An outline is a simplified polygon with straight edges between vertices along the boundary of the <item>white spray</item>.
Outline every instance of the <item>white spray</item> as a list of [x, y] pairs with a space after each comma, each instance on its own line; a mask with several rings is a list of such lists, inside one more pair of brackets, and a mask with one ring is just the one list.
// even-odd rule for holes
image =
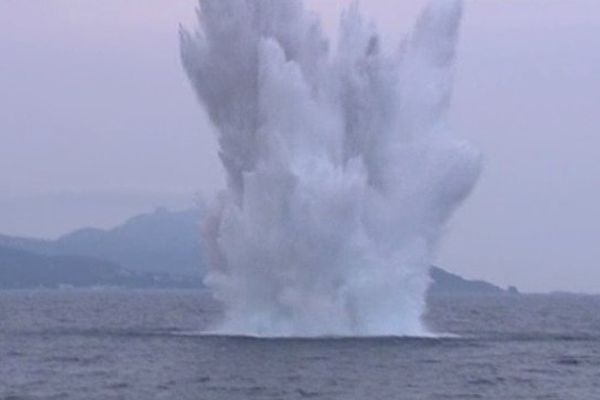
[[355, 5], [342, 15], [337, 50], [331, 53], [317, 16], [305, 10], [301, 0], [200, 0], [198, 32], [181, 31], [182, 57], [186, 72], [219, 135], [220, 157], [227, 174], [228, 186], [218, 199], [204, 230], [211, 266], [206, 283], [225, 307], [225, 316], [220, 333], [272, 336], [361, 335], [419, 335], [427, 333], [421, 323], [432, 255], [442, 228], [452, 211], [470, 191], [479, 173], [479, 155], [467, 144], [456, 139], [446, 126], [445, 117], [450, 97], [454, 55], [462, 3], [452, 0], [435, 0], [423, 12], [413, 33], [392, 56], [383, 53], [376, 30], [364, 21]]

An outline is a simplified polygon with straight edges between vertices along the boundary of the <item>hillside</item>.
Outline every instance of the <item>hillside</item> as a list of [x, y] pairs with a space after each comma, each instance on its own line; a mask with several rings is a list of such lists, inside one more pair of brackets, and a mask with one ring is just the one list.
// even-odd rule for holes
[[487, 282], [479, 280], [468, 280], [458, 275], [449, 272], [437, 267], [432, 267], [430, 273], [432, 280], [432, 284], [429, 290], [429, 295], [456, 295], [465, 294], [488, 295], [498, 295], [508, 293], [506, 290]]
[[0, 234], [0, 246], [13, 249], [49, 255], [54, 253], [54, 243], [53, 241], [38, 239], [9, 236]]
[[51, 241], [0, 235], [0, 246], [48, 256], [77, 255], [106, 260], [133, 271], [179, 275], [201, 276], [205, 268], [200, 243], [200, 235], [199, 222], [201, 217], [199, 210], [190, 210], [173, 212], [163, 208], [159, 208], [154, 212], [133, 217], [113, 229], [107, 230], [92, 228], [83, 228], [63, 236], [55, 241]]
[[199, 211], [195, 210], [172, 212], [164, 208], [158, 208], [154, 213], [139, 215], [128, 220], [123, 224], [111, 230], [104, 230], [89, 228], [76, 231], [60, 238], [55, 242], [53, 247], [55, 254], [72, 254], [98, 257], [120, 264], [128, 269], [137, 271], [169, 273], [179, 275], [193, 275], [198, 276], [202, 274], [204, 264], [202, 252], [200, 246]]
[[[133, 217], [114, 229], [106, 230], [91, 228], [81, 229], [53, 241], [11, 237], [0, 235], [0, 288], [58, 287], [62, 285], [70, 285], [78, 287], [103, 286], [144, 287], [198, 287], [206, 269], [201, 247], [200, 228], [201, 213], [197, 210], [192, 210], [173, 212], [160, 207], [154, 212]], [[433, 283], [429, 291], [431, 295], [489, 294], [502, 294], [508, 292], [487, 282], [468, 280], [439, 268], [433, 266], [431, 273]]]
[[128, 271], [116, 264], [103, 260], [82, 256], [63, 255], [59, 256], [48, 256], [0, 246], [0, 289], [20, 289], [43, 288], [111, 286], [128, 287], [156, 287], [161, 285], [161, 277]]

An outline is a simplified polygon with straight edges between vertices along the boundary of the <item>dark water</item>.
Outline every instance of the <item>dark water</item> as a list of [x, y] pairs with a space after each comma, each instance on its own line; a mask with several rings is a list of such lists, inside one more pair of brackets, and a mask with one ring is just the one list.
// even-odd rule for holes
[[428, 339], [409, 339], [391, 338], [319, 340], [266, 340], [185, 335], [204, 326], [219, 312], [203, 293], [188, 292], [167, 292], [75, 291], [71, 292], [0, 292], [0, 399], [174, 399], [387, 399], [600, 399], [600, 297], [537, 296], [438, 298], [431, 301], [428, 321], [436, 330], [458, 334], [460, 338]]

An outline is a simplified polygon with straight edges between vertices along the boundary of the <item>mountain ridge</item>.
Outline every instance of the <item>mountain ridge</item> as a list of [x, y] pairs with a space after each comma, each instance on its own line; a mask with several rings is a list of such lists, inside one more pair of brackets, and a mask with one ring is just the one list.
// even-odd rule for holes
[[[128, 219], [122, 224], [112, 229], [82, 228], [62, 236], [53, 241], [48, 240], [0, 235], [0, 288], [31, 288], [44, 287], [55, 288], [63, 286], [84, 287], [102, 286], [186, 288], [200, 287], [206, 268], [202, 250], [199, 225], [203, 214], [198, 209], [170, 211], [160, 206], [152, 213], [140, 214]], [[434, 266], [430, 273], [432, 281], [429, 291], [430, 295], [478, 294], [500, 295], [509, 292], [488, 282], [467, 279]], [[22, 283], [15, 283], [14, 276], [20, 276]], [[88, 274], [87, 278], [80, 276], [83, 271]], [[54, 278], [47, 271], [54, 271]]]

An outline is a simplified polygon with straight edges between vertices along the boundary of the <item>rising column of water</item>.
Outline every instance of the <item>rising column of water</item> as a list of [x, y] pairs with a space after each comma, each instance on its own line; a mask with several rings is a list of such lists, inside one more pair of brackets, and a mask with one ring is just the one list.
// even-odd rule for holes
[[182, 60], [192, 85], [218, 131], [219, 154], [227, 174], [227, 187], [218, 198], [203, 232], [212, 267], [205, 281], [225, 307], [225, 319], [219, 330], [224, 333], [273, 336], [352, 335], [417, 335], [425, 333], [421, 320], [431, 258], [443, 224], [472, 187], [479, 173], [479, 154], [452, 134], [444, 122], [451, 92], [452, 67], [462, 4], [456, 0], [433, 1], [422, 13], [411, 36], [404, 41], [400, 51], [391, 55], [383, 53], [376, 30], [363, 20], [356, 5], [342, 14], [337, 50], [331, 52], [317, 17], [303, 8], [302, 0], [200, 0], [198, 31], [181, 31]]

